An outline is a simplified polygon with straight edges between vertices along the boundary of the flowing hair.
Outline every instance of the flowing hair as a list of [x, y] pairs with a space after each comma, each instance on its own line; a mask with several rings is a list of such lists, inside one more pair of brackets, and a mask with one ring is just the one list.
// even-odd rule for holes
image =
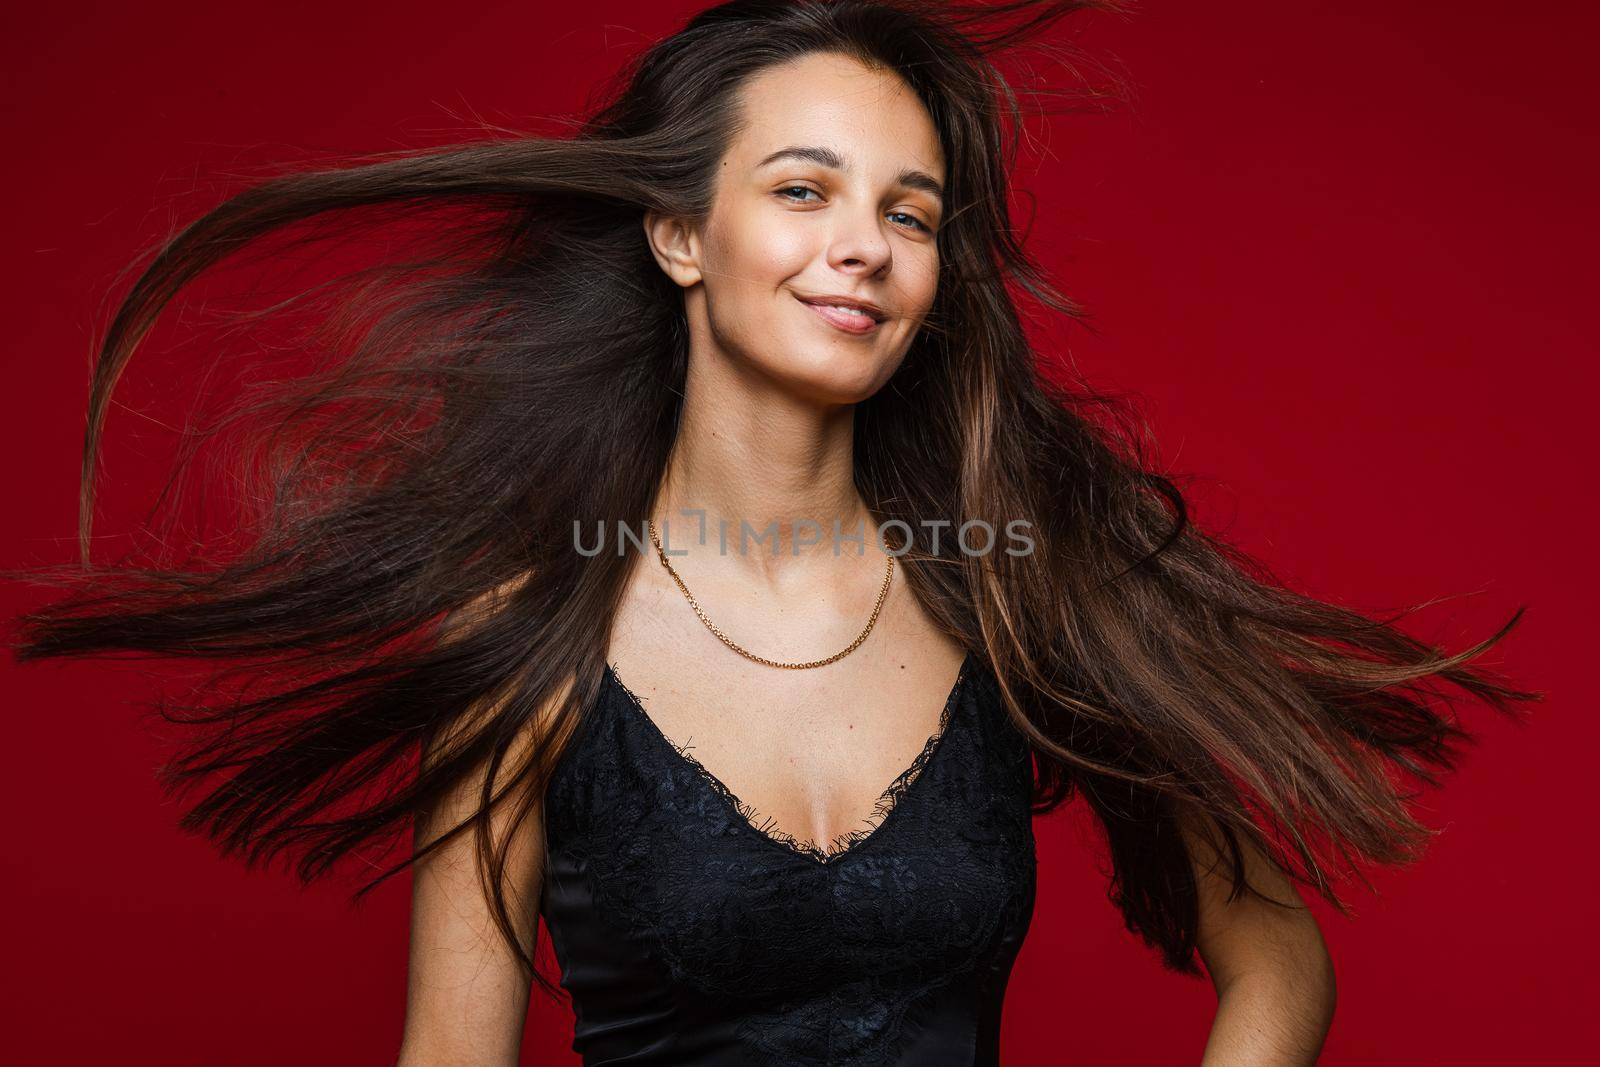
[[[1400, 632], [1398, 616], [1379, 620], [1290, 591], [1258, 562], [1196, 527], [1175, 482], [1154, 470], [1142, 426], [1120, 398], [1044, 372], [1022, 331], [1020, 298], [1083, 322], [1087, 313], [1052, 286], [1021, 244], [1007, 204], [1027, 99], [1093, 109], [1122, 98], [1082, 74], [1106, 71], [1075, 48], [1037, 40], [1058, 19], [1087, 10], [1126, 14], [1122, 0], [925, 4], [902, 0], [738, 0], [708, 9], [631, 61], [585, 120], [563, 136], [502, 135], [279, 173], [232, 196], [159, 244], [116, 307], [95, 354], [81, 482], [78, 561], [16, 573], [76, 592], [20, 618], [19, 661], [120, 651], [218, 661], [199, 702], [157, 701], [183, 743], [158, 776], [173, 796], [206, 786], [179, 823], [252, 866], [282, 855], [308, 884], [360, 849], [389, 848], [467, 783], [479, 807], [363, 884], [354, 899], [461, 834], [475, 833], [479, 871], [499, 928], [539, 986], [529, 902], [506, 899], [507, 845], [541, 806], [555, 764], [598, 694], [610, 630], [634, 559], [574, 551], [574, 530], [649, 517], [677, 430], [689, 348], [682, 293], [650, 256], [642, 223], [646, 211], [698, 221], [709, 214], [716, 165], [739, 127], [738, 90], [754, 73], [816, 52], [839, 53], [897, 74], [918, 94], [939, 134], [949, 174], [936, 301], [895, 376], [855, 410], [855, 483], [879, 524], [905, 523], [903, 574], [930, 617], [995, 670], [1007, 713], [1035, 749], [1033, 811], [1044, 814], [1080, 794], [1106, 834], [1112, 902], [1170, 969], [1197, 976], [1198, 882], [1179, 828], [1198, 816], [1226, 840], [1235, 894], [1247, 890], [1241, 836], [1342, 910], [1332, 875], [1416, 859], [1433, 833], [1407, 810], [1406, 774], [1432, 786], [1473, 738], [1456, 720], [1450, 697], [1466, 694], [1517, 718], [1517, 702], [1540, 699], [1469, 663], [1511, 631], [1524, 609], [1482, 643], [1452, 654]], [[333, 359], [301, 377], [267, 383], [190, 441], [239, 430], [240, 548], [232, 557], [91, 563], [90, 538], [102, 428], [117, 380], [160, 314], [190, 281], [269, 235], [314, 221], [326, 234], [386, 219], [427, 223], [419, 255], [361, 270], [267, 310], [319, 308]], [[1031, 554], [965, 553], [936, 524], [1030, 522]], [[1068, 85], [1012, 86], [993, 60], [1027, 45], [1060, 60]]]

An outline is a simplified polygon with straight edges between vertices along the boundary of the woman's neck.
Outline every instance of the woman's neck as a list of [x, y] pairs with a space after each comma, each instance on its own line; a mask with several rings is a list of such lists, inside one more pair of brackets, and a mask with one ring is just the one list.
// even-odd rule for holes
[[[816, 580], [819, 574], [837, 573], [844, 557], [883, 558], [873, 532], [873, 519], [853, 481], [853, 409], [845, 405], [826, 410], [794, 404], [792, 398], [754, 399], [745, 394], [746, 403], [715, 407], [688, 403], [653, 515], [659, 535], [674, 561], [715, 555], [717, 570], [788, 590]], [[711, 561], [695, 564], [704, 573]]]

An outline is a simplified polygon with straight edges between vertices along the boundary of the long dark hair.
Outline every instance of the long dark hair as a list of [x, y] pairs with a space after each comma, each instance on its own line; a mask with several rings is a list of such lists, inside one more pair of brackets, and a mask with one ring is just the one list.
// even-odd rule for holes
[[[897, 72], [919, 95], [940, 134], [949, 174], [937, 302], [896, 376], [855, 411], [856, 484], [880, 524], [901, 519], [915, 538], [900, 563], [930, 616], [995, 670], [1010, 715], [1036, 748], [1035, 812], [1048, 812], [1080, 793], [1103, 825], [1112, 862], [1111, 898], [1169, 968], [1196, 975], [1197, 886], [1179, 827], [1198, 814], [1226, 840], [1236, 892], [1246, 891], [1240, 835], [1342, 909], [1329, 874], [1415, 859], [1433, 832], [1410, 814], [1397, 770], [1432, 785], [1472, 736], [1436, 705], [1458, 690], [1512, 715], [1539, 694], [1516, 689], [1469, 662], [1510, 632], [1522, 610], [1484, 642], [1451, 655], [1372, 618], [1288, 591], [1259, 564], [1189, 522], [1182, 492], [1147, 459], [1144, 430], [1121, 399], [1042, 375], [1022, 331], [1019, 297], [1080, 320], [1085, 312], [1052, 287], [1018, 242], [1007, 204], [1026, 98], [1092, 106], [1117, 95], [1076, 75], [1092, 68], [1077, 51], [1054, 45], [1073, 85], [1018, 90], [992, 62], [1074, 11], [1127, 9], [1112, 0], [923, 4], [899, 0], [736, 0], [707, 10], [630, 63], [605, 101], [571, 136], [496, 136], [438, 149], [381, 154], [276, 176], [229, 198], [159, 246], [116, 309], [97, 353], [81, 484], [79, 563], [16, 574], [78, 588], [76, 595], [24, 616], [19, 660], [126, 651], [221, 660], [202, 704], [159, 703], [188, 743], [160, 774], [174, 794], [210, 784], [180, 823], [252, 865], [282, 854], [310, 882], [361, 846], [393, 842], [465, 782], [479, 783], [477, 812], [364, 883], [356, 898], [460, 834], [471, 831], [501, 931], [542, 988], [552, 992], [501, 884], [510, 836], [539, 806], [557, 759], [598, 692], [611, 624], [634, 558], [573, 551], [572, 530], [649, 516], [677, 427], [688, 349], [681, 293], [647, 252], [642, 213], [703, 219], [743, 81], [764, 68], [825, 50]], [[96, 459], [110, 395], [135, 349], [185, 284], [268, 234], [307, 222], [437, 213], [426, 254], [352, 275], [350, 283], [279, 305], [327, 307], [334, 363], [259, 392], [200, 436], [244, 428], [245, 539], [236, 557], [181, 565], [90, 562]], [[930, 520], [1031, 523], [1032, 554], [968, 554], [928, 534]]]

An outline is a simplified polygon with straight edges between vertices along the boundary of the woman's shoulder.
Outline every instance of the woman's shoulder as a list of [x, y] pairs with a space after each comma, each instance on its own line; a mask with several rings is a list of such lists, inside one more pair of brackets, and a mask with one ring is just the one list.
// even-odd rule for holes
[[441, 623], [439, 633], [441, 641], [447, 642], [457, 639], [465, 632], [491, 618], [506, 606], [511, 599], [532, 577], [532, 572], [528, 571], [497, 584], [472, 596], [463, 604], [447, 613]]

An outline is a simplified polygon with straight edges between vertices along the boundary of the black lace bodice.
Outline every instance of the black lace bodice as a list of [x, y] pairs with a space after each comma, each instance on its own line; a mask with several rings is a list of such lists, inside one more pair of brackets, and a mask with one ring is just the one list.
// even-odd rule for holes
[[559, 764], [546, 798], [546, 843], [550, 861], [540, 908], [576, 1015], [574, 1048], [587, 1064], [914, 1064], [928, 1067], [997, 1063], [1001, 1006], [1009, 973], [1032, 917], [1036, 858], [1029, 806], [1032, 772], [1030, 749], [1004, 714], [992, 674], [969, 653], [943, 710], [940, 726], [911, 767], [886, 789], [866, 827], [822, 847], [778, 832], [655, 726], [639, 701], [608, 667], [597, 705]]

